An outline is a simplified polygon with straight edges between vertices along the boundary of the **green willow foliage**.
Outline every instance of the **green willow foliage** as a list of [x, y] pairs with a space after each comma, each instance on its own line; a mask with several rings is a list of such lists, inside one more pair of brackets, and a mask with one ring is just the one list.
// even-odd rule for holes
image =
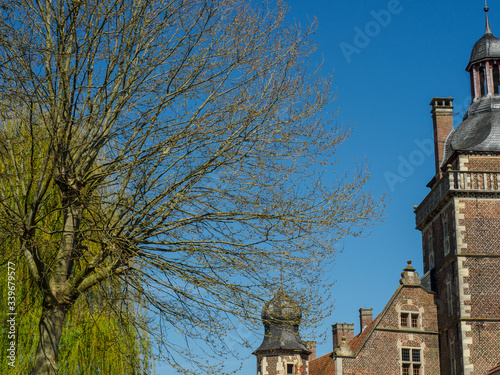
[[[112, 374], [134, 375], [148, 373], [152, 365], [152, 347], [146, 331], [138, 327], [146, 327], [145, 315], [131, 298], [125, 281], [120, 279], [112, 279], [95, 286], [82, 295], [67, 314], [59, 347], [59, 374], [75, 375]], [[0, 231], [0, 349], [3, 357], [0, 363], [0, 374], [14, 374], [25, 375], [31, 372], [39, 338], [39, 324], [42, 311], [42, 293], [31, 277], [17, 239], [6, 231]], [[13, 148], [18, 161], [26, 175], [36, 175], [39, 167], [35, 158], [29, 156], [45, 152], [46, 142], [42, 139], [35, 137], [36, 142], [29, 144], [21, 140], [29, 139], [17, 123], [11, 122], [9, 127], [2, 128], [0, 134], [0, 146], [9, 139], [18, 139], [17, 146]], [[7, 305], [8, 286], [7, 281], [7, 262], [15, 263], [16, 325], [16, 353], [15, 368], [9, 367], [6, 357], [10, 342], [8, 338]], [[50, 198], [42, 209], [42, 218], [40, 225], [48, 223], [56, 223], [60, 212], [57, 208], [57, 191], [53, 185], [47, 194]], [[35, 241], [45, 248], [47, 254], [55, 254], [59, 233], [37, 234]], [[8, 178], [15, 168], [5, 160], [0, 166], [0, 178]], [[75, 270], [81, 269], [80, 262], [75, 262]], [[91, 244], [88, 251], [97, 252]]]
[[[99, 294], [97, 290], [92, 290], [87, 297], [80, 299], [68, 314], [60, 346], [60, 374], [82, 375], [147, 374], [152, 365], [152, 355], [150, 342], [145, 332], [137, 331], [130, 322], [130, 317], [123, 316], [124, 312], [118, 313], [112, 303], [106, 302], [100, 306], [88, 304], [89, 299], [94, 300]], [[2, 267], [0, 273], [0, 291], [2, 307], [0, 346], [2, 357], [0, 364], [0, 373], [25, 375], [30, 373], [39, 338], [38, 327], [41, 311], [41, 296], [28, 277], [28, 270], [22, 259], [11, 259], [16, 265], [16, 338], [17, 342], [15, 368], [10, 367], [5, 357], [10, 344], [7, 334], [8, 328], [4, 296], [7, 296], [6, 267]], [[131, 304], [123, 299], [124, 295], [115, 285], [117, 298], [121, 298], [120, 304]], [[0, 252], [5, 253], [7, 250], [3, 244]], [[128, 314], [132, 314], [132, 309], [130, 305]]]

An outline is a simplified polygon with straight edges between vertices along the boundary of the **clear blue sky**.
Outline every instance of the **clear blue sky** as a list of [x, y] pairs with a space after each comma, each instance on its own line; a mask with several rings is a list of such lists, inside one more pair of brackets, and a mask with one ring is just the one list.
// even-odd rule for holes
[[[419, 204], [428, 192], [426, 185], [434, 175], [434, 153], [422, 152], [418, 143], [432, 141], [432, 122], [429, 103], [434, 96], [454, 97], [456, 113], [465, 110], [470, 102], [469, 77], [465, 70], [473, 45], [484, 33], [484, 2], [480, 0], [400, 0], [369, 0], [346, 1], [324, 0], [289, 0], [289, 20], [295, 19], [305, 26], [315, 16], [318, 24], [315, 36], [319, 48], [312, 58], [315, 63], [324, 59], [324, 73], [334, 72], [338, 99], [328, 110], [339, 111], [338, 121], [355, 125], [354, 133], [337, 155], [347, 169], [353, 159], [366, 157], [370, 163], [371, 183], [376, 196], [386, 191], [391, 201], [387, 209], [385, 221], [371, 230], [371, 235], [366, 238], [345, 240], [343, 253], [339, 254], [331, 277], [337, 281], [332, 293], [336, 301], [331, 317], [324, 323], [324, 330], [330, 332], [332, 322], [356, 322], [356, 334], [359, 329], [358, 308], [373, 307], [375, 316], [380, 312], [399, 284], [400, 274], [409, 258], [422, 276], [421, 236], [415, 228], [413, 206]], [[490, 20], [493, 33], [500, 37], [500, 1], [489, 0]], [[255, 358], [248, 352], [248, 359], [237, 373], [243, 375], [256, 375]], [[330, 333], [327, 342], [318, 346], [318, 356], [332, 351]], [[238, 332], [255, 343], [256, 349], [263, 337], [253, 337], [249, 333]], [[357, 37], [359, 30], [370, 34], [365, 39]], [[455, 128], [460, 122], [464, 112], [454, 118]], [[401, 169], [401, 164], [406, 164], [406, 169]]]

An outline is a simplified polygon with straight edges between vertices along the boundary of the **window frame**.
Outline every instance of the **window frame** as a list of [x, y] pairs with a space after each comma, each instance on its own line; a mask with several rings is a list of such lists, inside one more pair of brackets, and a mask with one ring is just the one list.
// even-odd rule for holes
[[451, 369], [451, 373], [452, 375], [456, 375], [456, 364], [455, 345], [453, 340], [450, 344], [450, 351]]
[[[399, 324], [400, 328], [411, 329], [421, 329], [422, 327], [421, 316], [420, 312], [410, 311], [401, 311], [399, 315]], [[404, 321], [406, 321], [406, 324], [404, 324]]]
[[[418, 347], [401, 347], [401, 375], [423, 375], [423, 353], [422, 348]], [[404, 351], [408, 351], [408, 360], [404, 360]], [[419, 361], [414, 361], [416, 352], [418, 356]]]

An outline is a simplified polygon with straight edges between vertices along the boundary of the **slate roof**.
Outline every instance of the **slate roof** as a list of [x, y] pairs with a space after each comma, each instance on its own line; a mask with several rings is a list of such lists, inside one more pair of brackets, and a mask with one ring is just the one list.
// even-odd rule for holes
[[[474, 101], [470, 106], [461, 123], [456, 130], [451, 132], [448, 137], [445, 146], [445, 156], [442, 162], [442, 166], [446, 164], [454, 151], [493, 152], [500, 152], [500, 94], [496, 94], [481, 97]], [[473, 65], [480, 62], [490, 60], [500, 60], [500, 39], [494, 36], [490, 29], [488, 16], [486, 12], [486, 26], [485, 34], [474, 44], [466, 70], [470, 71]], [[485, 6], [485, 12], [489, 9]]]
[[482, 38], [479, 39], [474, 45], [471, 54], [470, 60], [466, 70], [469, 71], [472, 65], [476, 63], [494, 58], [500, 58], [500, 39], [496, 38], [493, 34], [490, 27], [488, 16], [488, 12], [489, 8], [485, 5], [484, 11], [486, 12], [485, 17], [485, 32]]
[[262, 321], [265, 327], [265, 332], [263, 342], [253, 354], [265, 351], [286, 350], [308, 354], [312, 352], [304, 346], [300, 338], [298, 329], [302, 315], [300, 308], [281, 288], [272, 299], [266, 303], [262, 311]]
[[484, 34], [484, 36], [475, 43], [472, 50], [470, 60], [466, 70], [469, 70], [472, 65], [476, 63], [494, 58], [500, 58], [500, 39], [496, 37], [490, 32]]
[[493, 152], [500, 152], [500, 93], [495, 95], [483, 96], [471, 104], [461, 124], [455, 130], [450, 133], [446, 142], [445, 149], [446, 154], [443, 160], [443, 165], [447, 162], [449, 158], [454, 151]]

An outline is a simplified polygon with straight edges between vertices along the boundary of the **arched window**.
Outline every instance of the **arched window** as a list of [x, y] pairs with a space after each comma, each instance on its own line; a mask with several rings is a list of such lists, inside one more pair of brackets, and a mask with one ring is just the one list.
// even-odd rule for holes
[[486, 95], [486, 91], [485, 76], [485, 72], [483, 67], [480, 67], [479, 70], [480, 87], [480, 91], [481, 95], [482, 96]]
[[493, 81], [494, 93], [497, 94], [499, 93], [500, 80], [499, 67], [496, 63], [492, 68], [493, 74]]

